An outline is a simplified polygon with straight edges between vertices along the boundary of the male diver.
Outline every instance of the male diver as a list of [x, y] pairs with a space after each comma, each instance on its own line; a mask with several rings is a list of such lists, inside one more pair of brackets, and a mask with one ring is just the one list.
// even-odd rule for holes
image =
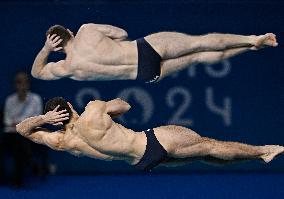
[[[227, 58], [231, 57], [249, 50], [256, 50], [261, 48], [270, 46], [275, 47], [278, 45], [275, 34], [269, 33], [257, 36], [253, 35], [249, 36], [213, 33], [204, 35], [196, 36], [175, 32], [163, 32], [155, 33], [139, 39], [132, 41], [127, 40], [128, 35], [126, 31], [120, 28], [109, 25], [96, 24], [90, 23], [82, 25], [75, 36], [69, 29], [59, 25], [55, 25], [49, 28], [46, 33], [47, 38], [45, 44], [36, 57], [33, 64], [31, 73], [36, 78], [47, 80], [54, 80], [66, 77], [76, 80], [85, 81], [134, 80], [139, 80], [145, 82], [154, 82], [183, 69], [193, 64], [202, 63], [215, 63]], [[47, 62], [49, 54], [53, 51], [61, 51], [66, 54], [66, 58], [57, 62]]]
[[[178, 165], [187, 163], [196, 160], [203, 161], [208, 163], [223, 164], [246, 160], [261, 160], [268, 163], [277, 155], [284, 153], [284, 146], [275, 145], [255, 146], [234, 142], [230, 142], [220, 141], [206, 137], [202, 137], [193, 131], [184, 127], [171, 125], [167, 126], [162, 126], [141, 132], [136, 132], [121, 125], [113, 121], [112, 118], [122, 115], [130, 109], [130, 105], [126, 102], [120, 99], [115, 99], [107, 102], [97, 100], [89, 102], [83, 113], [79, 116], [70, 103], [59, 97], [50, 99], [46, 104], [45, 109], [45, 114], [29, 118], [23, 121], [16, 126], [17, 132], [37, 143], [44, 144], [55, 150], [59, 150], [66, 151], [77, 156], [83, 155], [104, 160], [122, 160], [132, 165], [138, 169], [148, 171], [159, 165]], [[47, 123], [54, 125], [63, 125], [64, 129], [53, 132], [42, 128], [40, 126]]]

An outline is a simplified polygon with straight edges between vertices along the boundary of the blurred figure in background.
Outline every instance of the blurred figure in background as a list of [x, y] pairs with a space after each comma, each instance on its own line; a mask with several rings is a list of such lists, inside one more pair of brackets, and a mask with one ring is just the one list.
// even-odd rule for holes
[[2, 154], [4, 147], [3, 149], [3, 144], [2, 140], [3, 142], [2, 136], [3, 138], [2, 134], [3, 136], [3, 126], [4, 128], [3, 121], [3, 107], [0, 107], [0, 185], [4, 183], [4, 167], [2, 159], [3, 160], [2, 156], [3, 158], [3, 152]]
[[14, 81], [14, 85], [16, 92], [7, 97], [5, 101], [4, 112], [4, 128], [1, 141], [2, 149], [2, 156], [7, 153], [11, 154], [13, 161], [13, 171], [12, 184], [16, 187], [21, 187], [23, 184], [23, 176], [24, 172], [27, 167], [31, 162], [32, 158], [31, 153], [31, 142], [23, 138], [17, 134], [15, 128], [16, 124], [29, 117], [41, 114], [43, 109], [41, 97], [37, 94], [30, 92], [30, 78], [28, 74], [24, 72], [18, 72], [15, 76]]

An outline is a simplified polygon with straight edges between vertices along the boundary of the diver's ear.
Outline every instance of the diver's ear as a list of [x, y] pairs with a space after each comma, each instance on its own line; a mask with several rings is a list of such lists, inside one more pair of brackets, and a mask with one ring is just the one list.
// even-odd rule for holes
[[67, 102], [67, 103], [72, 110], [73, 108], [73, 107], [71, 103], [69, 102]]
[[79, 117], [78, 113], [75, 111], [71, 103], [69, 102], [67, 102], [68, 106], [70, 107], [72, 112], [74, 113], [72, 114], [76, 117]]
[[69, 32], [74, 38], [74, 36], [73, 32], [69, 29], [66, 30]]

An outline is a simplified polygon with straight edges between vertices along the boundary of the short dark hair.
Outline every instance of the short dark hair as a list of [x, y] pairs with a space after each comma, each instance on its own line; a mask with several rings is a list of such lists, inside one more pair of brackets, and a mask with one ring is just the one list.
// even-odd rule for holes
[[71, 34], [69, 32], [64, 26], [60, 25], [53, 25], [55, 26], [51, 26], [48, 30], [47, 29], [46, 36], [55, 34], [61, 38], [62, 40], [62, 41], [58, 46], [58, 47], [62, 47], [66, 46], [67, 42], [71, 39]]
[[44, 114], [48, 112], [54, 110], [59, 104], [59, 107], [57, 111], [66, 110], [69, 114], [69, 119], [62, 122], [64, 126], [70, 122], [70, 118], [72, 117], [72, 111], [68, 104], [67, 105], [67, 101], [62, 97], [55, 97], [47, 101], [45, 105]]

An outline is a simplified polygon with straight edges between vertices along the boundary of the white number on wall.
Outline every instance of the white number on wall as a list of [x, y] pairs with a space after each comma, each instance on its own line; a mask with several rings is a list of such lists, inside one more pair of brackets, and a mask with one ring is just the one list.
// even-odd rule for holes
[[[168, 123], [171, 124], [184, 125], [188, 126], [193, 124], [193, 122], [192, 120], [188, 118], [184, 118], [184, 114], [188, 109], [190, 105], [191, 101], [191, 95], [188, 90], [182, 87], [172, 87], [167, 94], [166, 99], [166, 101], [167, 105], [175, 110], [173, 113], [172, 117], [169, 119]], [[183, 98], [182, 103], [178, 104], [175, 103], [175, 97], [179, 95], [181, 95]]]
[[217, 115], [221, 116], [225, 125], [226, 126], [230, 126], [232, 122], [232, 103], [231, 98], [227, 97], [224, 98], [223, 103], [223, 107], [217, 106], [214, 102], [214, 94], [213, 89], [212, 87], [208, 87], [205, 92], [206, 92], [206, 104], [210, 111], [211, 111]]

